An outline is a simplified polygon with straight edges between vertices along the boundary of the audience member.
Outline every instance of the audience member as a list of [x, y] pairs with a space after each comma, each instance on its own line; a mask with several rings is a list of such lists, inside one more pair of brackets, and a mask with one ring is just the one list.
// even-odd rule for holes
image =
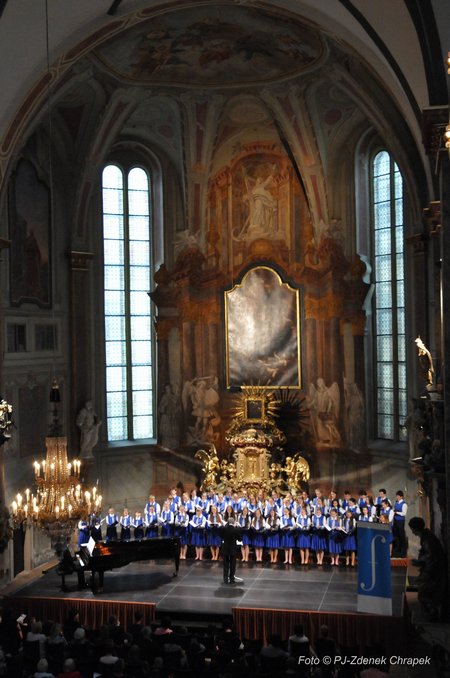
[[86, 678], [81, 675], [80, 671], [76, 669], [76, 664], [73, 658], [67, 658], [64, 662], [63, 668], [63, 672], [58, 675], [57, 678]]
[[45, 658], [41, 658], [37, 664], [37, 669], [35, 673], [34, 674], [34, 678], [55, 678], [54, 674], [50, 673], [48, 670], [48, 663], [46, 659]]

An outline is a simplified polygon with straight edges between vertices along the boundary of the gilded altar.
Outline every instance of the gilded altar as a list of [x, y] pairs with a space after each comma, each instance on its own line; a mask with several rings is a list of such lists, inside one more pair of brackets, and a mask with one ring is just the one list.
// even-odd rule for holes
[[269, 492], [274, 489], [282, 493], [297, 492], [310, 477], [309, 465], [299, 452], [292, 457], [286, 457], [284, 466], [271, 460], [273, 452], [285, 443], [285, 437], [276, 424], [276, 420], [278, 404], [274, 392], [258, 387], [242, 387], [242, 393], [238, 396], [233, 419], [225, 437], [231, 448], [230, 458], [220, 461], [215, 446], [211, 446], [210, 453], [200, 449], [195, 456], [203, 461], [203, 476], [202, 489], [207, 490], [216, 489], [223, 490], [230, 486], [236, 491], [256, 492], [262, 490]]

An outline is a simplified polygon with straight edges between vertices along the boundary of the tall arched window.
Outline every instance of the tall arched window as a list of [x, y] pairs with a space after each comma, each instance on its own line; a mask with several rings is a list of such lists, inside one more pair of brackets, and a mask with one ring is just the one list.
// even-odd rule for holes
[[152, 331], [149, 296], [151, 273], [151, 208], [149, 176], [141, 167], [134, 167], [126, 172], [112, 163], [104, 168], [102, 176], [103, 220], [105, 341], [107, 412], [108, 441], [133, 440], [153, 437], [153, 420]]
[[394, 440], [405, 440], [405, 432], [402, 427], [407, 413], [406, 378], [405, 304], [404, 273], [403, 181], [398, 167], [389, 154], [384, 149], [374, 157], [372, 164], [372, 222], [374, 265], [374, 281], [375, 287], [373, 316], [374, 320], [376, 400], [376, 434], [378, 438]]

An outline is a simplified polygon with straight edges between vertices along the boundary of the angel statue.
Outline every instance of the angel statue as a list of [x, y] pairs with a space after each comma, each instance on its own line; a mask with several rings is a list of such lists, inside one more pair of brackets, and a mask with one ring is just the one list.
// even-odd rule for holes
[[203, 469], [202, 469], [204, 476], [202, 486], [202, 488], [215, 488], [217, 483], [216, 476], [220, 469], [220, 464], [215, 445], [211, 443], [211, 451], [209, 453], [202, 449], [199, 450], [195, 453], [195, 457], [199, 459], [203, 462]]
[[218, 441], [219, 433], [215, 430], [220, 424], [221, 418], [217, 408], [219, 401], [218, 382], [217, 377], [202, 377], [185, 382], [182, 394], [182, 402], [185, 414], [195, 419], [194, 425], [188, 427], [189, 435], [192, 441], [205, 442], [207, 441], [213, 443]]
[[286, 475], [286, 481], [288, 486], [294, 488], [295, 464], [291, 456], [287, 456], [285, 460], [285, 464], [284, 471]]
[[286, 475], [286, 483], [291, 491], [299, 489], [303, 482], [307, 482], [310, 477], [310, 470], [309, 465], [305, 459], [298, 452], [292, 457], [288, 456], [285, 460], [285, 466], [283, 470]]
[[420, 366], [425, 377], [426, 385], [427, 390], [432, 390], [433, 385], [434, 371], [433, 360], [430, 352], [419, 335], [415, 340], [416, 345], [417, 347]]
[[234, 488], [236, 477], [236, 468], [233, 462], [229, 462], [225, 459], [223, 459], [220, 464], [220, 468], [221, 472], [220, 480], [222, 485], [226, 486], [230, 485]]
[[311, 383], [309, 386], [308, 405], [309, 405], [313, 430], [316, 442], [331, 446], [342, 446], [341, 436], [338, 429], [338, 425], [340, 406], [340, 390], [337, 381], [327, 387], [323, 378], [317, 378], [317, 386]]
[[308, 482], [310, 478], [310, 468], [308, 462], [302, 457], [300, 453], [296, 453], [293, 458], [294, 469], [294, 487], [298, 489], [300, 488], [303, 482]]

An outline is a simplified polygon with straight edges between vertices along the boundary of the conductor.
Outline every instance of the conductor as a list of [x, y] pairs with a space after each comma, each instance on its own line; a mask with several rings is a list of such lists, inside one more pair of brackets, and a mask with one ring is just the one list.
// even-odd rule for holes
[[229, 518], [225, 527], [221, 530], [223, 562], [223, 580], [225, 584], [239, 582], [240, 584], [244, 580], [235, 576], [236, 566], [236, 559], [239, 543], [242, 539], [242, 531], [240, 527], [236, 527], [234, 518]]

